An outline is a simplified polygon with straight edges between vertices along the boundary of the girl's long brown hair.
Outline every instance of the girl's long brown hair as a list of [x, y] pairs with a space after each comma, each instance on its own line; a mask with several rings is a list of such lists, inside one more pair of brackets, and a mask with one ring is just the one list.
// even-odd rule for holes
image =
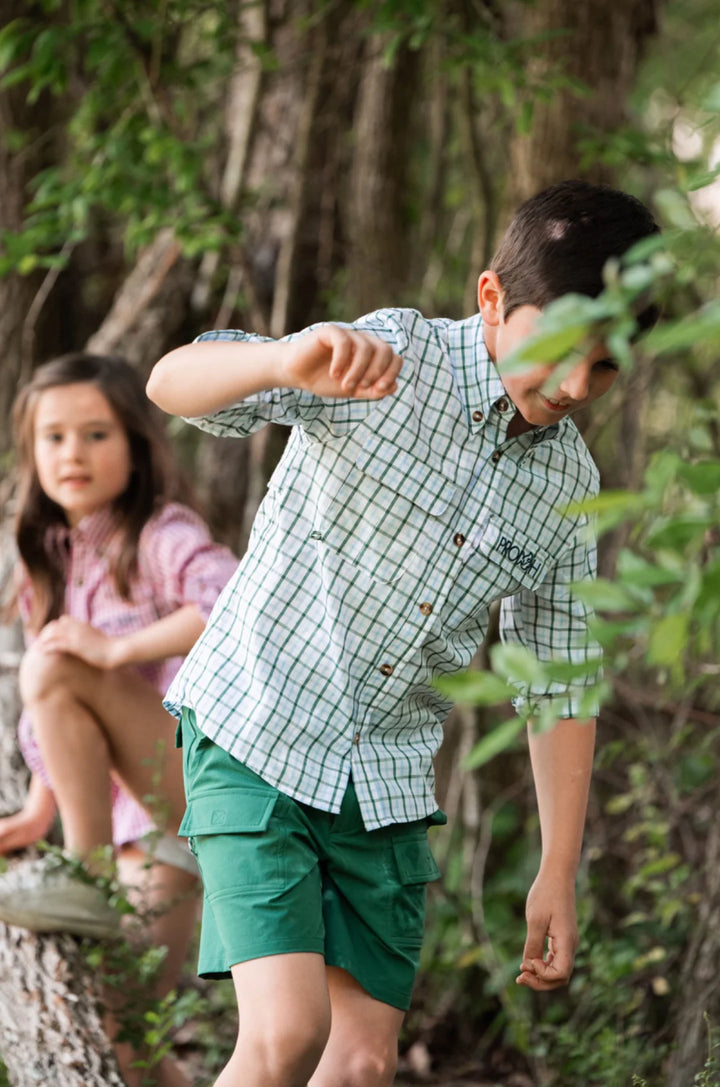
[[60, 357], [39, 367], [28, 384], [20, 392], [13, 408], [13, 422], [18, 458], [18, 503], [15, 525], [17, 547], [32, 584], [33, 603], [30, 625], [36, 631], [64, 611], [65, 575], [60, 556], [47, 547], [48, 528], [68, 525], [64, 511], [43, 492], [38, 480], [34, 456], [34, 427], [36, 406], [43, 392], [54, 387], [81, 383], [92, 384], [101, 391], [124, 427], [129, 443], [132, 468], [127, 488], [114, 502], [122, 544], [111, 559], [111, 571], [118, 591], [124, 599], [130, 599], [132, 578], [137, 569], [137, 552], [140, 533], [151, 516], [169, 502], [176, 500], [195, 505], [190, 487], [177, 465], [161, 414], [147, 398], [139, 374], [123, 358], [75, 353]]

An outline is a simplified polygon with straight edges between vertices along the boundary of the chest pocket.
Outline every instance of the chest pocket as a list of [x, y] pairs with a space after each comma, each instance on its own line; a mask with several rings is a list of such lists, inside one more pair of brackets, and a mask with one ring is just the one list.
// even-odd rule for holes
[[448, 594], [443, 619], [451, 630], [473, 629], [487, 608], [493, 602], [526, 589], [531, 591], [537, 588], [549, 572], [553, 561], [550, 555], [526, 535], [518, 531], [512, 523], [494, 517], [487, 520], [468, 537], [460, 550], [460, 565]]
[[443, 516], [455, 498], [456, 488], [435, 463], [428, 447], [415, 435], [404, 433], [402, 446], [367, 427], [361, 427], [344, 478], [324, 493], [318, 506], [317, 531], [326, 546], [379, 581], [392, 582], [400, 578], [406, 571], [422, 569], [441, 543], [445, 530]]
[[498, 519], [492, 518], [470, 537], [464, 557], [466, 566], [477, 575], [491, 579], [497, 597], [510, 595], [524, 588], [533, 590], [542, 582], [551, 565], [551, 559], [547, 552], [526, 535], [518, 531], [512, 523]]

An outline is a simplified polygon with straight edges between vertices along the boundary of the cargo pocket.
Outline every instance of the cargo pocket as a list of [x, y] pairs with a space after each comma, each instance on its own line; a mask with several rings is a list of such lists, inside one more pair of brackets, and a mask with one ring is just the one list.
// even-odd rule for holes
[[392, 839], [392, 849], [399, 886], [392, 910], [392, 921], [393, 941], [406, 948], [419, 949], [422, 943], [425, 918], [426, 888], [428, 883], [439, 878], [441, 874], [428, 843], [426, 834], [419, 835], [415, 833], [411, 836], [397, 836]]
[[196, 795], [189, 802], [178, 833], [188, 839], [201, 871], [206, 895], [210, 899], [229, 890], [242, 895], [244, 887], [249, 891], [278, 891], [284, 884], [285, 835], [270, 825], [279, 794], [250, 787], [246, 790], [227, 790]]

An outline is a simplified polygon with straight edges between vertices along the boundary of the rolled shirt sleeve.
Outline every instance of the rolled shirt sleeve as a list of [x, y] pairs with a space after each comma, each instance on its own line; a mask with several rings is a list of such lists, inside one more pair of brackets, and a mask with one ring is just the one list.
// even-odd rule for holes
[[569, 682], [561, 681], [529, 685], [512, 701], [518, 712], [530, 713], [543, 702], [552, 701], [558, 718], [589, 717], [598, 714], [598, 702], [587, 693], [598, 683], [602, 649], [592, 637], [588, 628], [594, 612], [572, 592], [572, 583], [595, 580], [596, 572], [596, 549], [593, 541], [580, 539], [563, 554], [544, 580], [533, 590], [526, 589], [501, 601], [500, 616], [500, 632], [503, 642], [519, 644], [533, 652], [541, 663], [558, 662], [573, 665], [587, 665], [587, 675], [578, 675]]
[[[288, 426], [300, 425], [311, 438], [322, 441], [348, 433], [356, 424], [363, 421], [376, 404], [374, 400], [331, 398], [319, 397], [307, 391], [291, 388], [277, 388], [254, 394], [237, 403], [206, 416], [186, 417], [185, 421], [216, 436], [245, 437], [259, 430], [267, 423], [273, 422]], [[365, 332], [390, 343], [396, 352], [402, 354], [409, 342], [402, 326], [394, 320], [390, 311], [377, 311], [352, 323], [334, 322], [337, 326]], [[256, 344], [273, 342], [288, 343], [312, 332], [322, 325], [315, 324], [299, 332], [292, 333], [279, 340], [237, 330], [220, 330], [203, 333], [194, 342], [209, 342], [218, 341]], [[408, 375], [408, 367], [405, 363], [399, 381]]]

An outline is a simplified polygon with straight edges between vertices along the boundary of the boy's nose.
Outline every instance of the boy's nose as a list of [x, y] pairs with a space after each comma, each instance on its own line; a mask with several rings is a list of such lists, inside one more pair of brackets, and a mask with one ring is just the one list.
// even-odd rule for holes
[[583, 361], [573, 368], [565, 377], [560, 384], [559, 390], [568, 397], [577, 402], [583, 401], [589, 395], [591, 366], [587, 361]]

